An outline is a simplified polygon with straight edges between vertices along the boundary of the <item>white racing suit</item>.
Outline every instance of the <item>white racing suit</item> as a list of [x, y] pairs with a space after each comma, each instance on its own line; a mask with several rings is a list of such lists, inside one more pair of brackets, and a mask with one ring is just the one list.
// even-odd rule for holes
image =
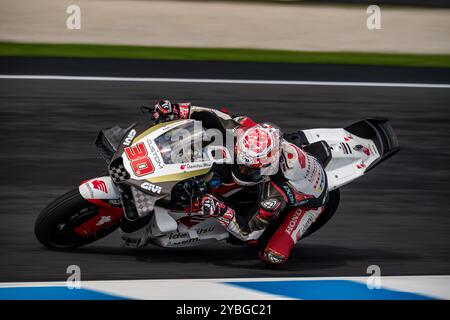
[[[205, 214], [216, 216], [223, 226], [233, 235], [242, 241], [253, 241], [259, 239], [260, 258], [270, 264], [281, 264], [287, 260], [293, 247], [324, 210], [328, 197], [328, 189], [326, 173], [321, 163], [314, 157], [295, 145], [281, 138], [281, 150], [280, 167], [277, 173], [264, 179], [258, 186], [259, 190], [259, 198], [253, 210], [247, 215], [248, 219], [243, 222], [233, 209], [212, 195], [208, 195], [202, 199]], [[227, 114], [213, 109], [194, 107], [190, 111], [190, 117], [195, 118], [195, 112], [211, 112], [228, 122], [233, 119]], [[233, 118], [240, 127], [256, 125], [252, 120], [246, 117]], [[272, 227], [265, 230], [269, 223]]]

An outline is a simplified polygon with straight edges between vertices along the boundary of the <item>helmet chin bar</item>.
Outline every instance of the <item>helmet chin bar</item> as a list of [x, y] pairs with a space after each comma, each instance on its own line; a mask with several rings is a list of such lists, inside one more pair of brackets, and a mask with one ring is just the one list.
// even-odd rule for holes
[[[253, 177], [249, 175], [243, 174], [240, 172], [239, 165], [233, 163], [231, 173], [232, 173], [232, 177], [235, 182], [240, 185], [247, 186], [252, 186], [258, 184], [263, 180], [263, 176], [261, 176], [258, 172], [258, 175]], [[247, 168], [250, 170], [260, 170], [258, 169], [253, 169]], [[244, 167], [246, 166], [242, 165], [240, 165]]]

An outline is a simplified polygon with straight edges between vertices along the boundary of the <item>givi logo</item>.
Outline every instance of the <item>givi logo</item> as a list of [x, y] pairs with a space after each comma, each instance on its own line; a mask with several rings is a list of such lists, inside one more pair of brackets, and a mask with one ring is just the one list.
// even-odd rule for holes
[[91, 182], [93, 186], [93, 188], [101, 191], [105, 193], [107, 193], [107, 187], [105, 182], [100, 180], [95, 180]]
[[132, 142], [134, 137], [135, 137], [136, 133], [136, 130], [132, 129], [128, 134], [128, 135], [125, 139], [123, 143], [123, 145], [129, 146]]

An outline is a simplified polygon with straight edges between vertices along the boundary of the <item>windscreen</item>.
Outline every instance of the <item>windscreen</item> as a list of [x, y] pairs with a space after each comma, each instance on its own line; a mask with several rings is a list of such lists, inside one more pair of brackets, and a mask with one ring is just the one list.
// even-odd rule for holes
[[159, 149], [165, 164], [187, 163], [194, 162], [199, 162], [203, 160], [202, 139], [204, 131], [202, 130], [201, 126], [195, 125], [195, 121], [191, 121], [189, 122], [169, 130], [158, 137], [154, 141]]

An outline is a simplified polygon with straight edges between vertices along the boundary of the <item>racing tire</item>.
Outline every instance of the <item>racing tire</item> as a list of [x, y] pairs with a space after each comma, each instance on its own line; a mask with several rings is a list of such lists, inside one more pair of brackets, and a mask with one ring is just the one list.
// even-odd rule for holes
[[119, 227], [120, 223], [116, 223], [96, 233], [91, 236], [85, 237], [78, 234], [73, 231], [74, 228], [97, 214], [98, 210], [97, 206], [85, 200], [80, 194], [77, 188], [59, 197], [49, 204], [39, 215], [35, 223], [34, 233], [40, 243], [49, 248], [56, 249], [70, 249], [80, 247], [93, 242], [102, 238], [114, 231]]
[[302, 239], [306, 238], [314, 233], [327, 223], [336, 212], [339, 205], [340, 199], [340, 190], [336, 189], [329, 193], [329, 199], [325, 207], [324, 211], [319, 217], [306, 231], [301, 238]]

